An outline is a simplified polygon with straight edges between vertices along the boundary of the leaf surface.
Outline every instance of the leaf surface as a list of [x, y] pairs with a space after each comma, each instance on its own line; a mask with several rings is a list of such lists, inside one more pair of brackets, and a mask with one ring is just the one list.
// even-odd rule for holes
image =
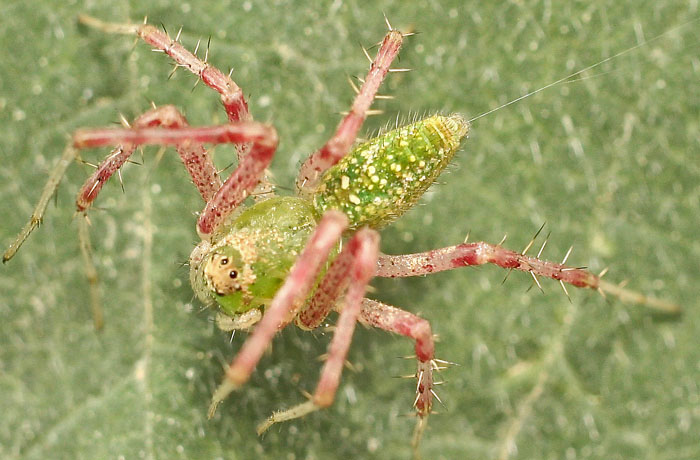
[[[448, 409], [431, 418], [422, 448], [425, 458], [591, 458], [690, 459], [700, 457], [700, 361], [698, 204], [700, 195], [697, 23], [680, 28], [583, 75], [580, 81], [559, 85], [476, 121], [455, 165], [410, 213], [382, 233], [385, 253], [414, 252], [461, 242], [470, 230], [472, 239], [496, 242], [507, 232], [506, 246], [521, 250], [544, 221], [552, 235], [543, 256], [558, 261], [573, 243], [572, 263], [599, 271], [609, 265], [608, 279], [681, 304], [686, 312], [680, 320], [665, 321], [640, 308], [572, 289], [572, 304], [554, 283], [543, 281], [544, 294], [530, 288], [531, 278], [514, 272], [502, 286], [504, 272], [494, 267], [455, 271], [420, 279], [376, 280], [373, 297], [426, 316], [439, 336], [438, 357], [462, 364], [443, 372], [446, 384], [437, 389]], [[90, 168], [76, 163], [69, 171], [40, 228], [0, 274], [0, 458], [408, 458], [410, 453], [412, 382], [390, 377], [413, 372], [413, 362], [395, 358], [412, 353], [410, 341], [361, 327], [356, 331], [350, 358], [357, 371], [346, 371], [333, 408], [274, 428], [260, 440], [254, 426], [274, 410], [304, 401], [301, 391], [313, 391], [330, 334], [290, 329], [279, 335], [248, 385], [227, 399], [211, 422], [205, 418], [209, 397], [246, 334], [239, 333], [231, 345], [192, 296], [184, 263], [195, 242], [194, 215], [203, 205], [175, 154], [168, 152], [156, 166], [156, 150], [145, 149], [143, 164], [124, 167], [124, 195], [116, 179], [106, 186], [91, 215], [93, 239], [105, 306], [106, 328], [99, 334], [93, 330], [78, 244], [73, 199]], [[183, 43], [191, 49], [211, 36], [210, 61], [224, 70], [234, 67], [233, 78], [245, 89], [255, 118], [275, 124], [282, 140], [272, 168], [285, 193], [291, 193], [294, 174], [303, 157], [325, 141], [352, 100], [346, 75], [362, 75], [368, 67], [358, 44], [372, 45], [385, 33], [382, 11], [398, 29], [422, 32], [408, 39], [398, 65], [415, 71], [391, 75], [382, 91], [396, 98], [374, 104], [387, 114], [368, 120], [366, 133], [415, 114], [456, 111], [474, 116], [692, 20], [699, 15], [684, 2], [599, 1], [570, 4], [436, 1], [419, 6], [387, 1], [374, 8], [348, 1], [320, 7], [302, 2], [188, 2], [175, 7], [162, 2], [111, 2], [111, 6], [34, 2], [5, 5], [0, 40], [7, 55], [0, 62], [0, 149], [1, 242], [6, 246], [25, 222], [70, 132], [78, 127], [110, 125], [123, 113], [130, 119], [155, 104], [176, 104], [194, 125], [221, 123], [225, 118], [216, 95], [181, 70], [168, 82], [169, 61], [129, 37], [108, 35], [76, 25], [79, 12], [114, 21], [143, 18], [166, 25], [172, 35], [183, 24]], [[234, 157], [231, 149], [218, 147], [215, 155], [222, 168]], [[95, 163], [107, 152], [87, 151], [82, 158]]]

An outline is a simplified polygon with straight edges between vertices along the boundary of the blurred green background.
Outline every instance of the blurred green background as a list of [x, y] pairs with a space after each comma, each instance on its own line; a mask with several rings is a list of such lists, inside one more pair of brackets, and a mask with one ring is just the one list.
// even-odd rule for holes
[[[384, 253], [414, 252], [461, 242], [470, 229], [472, 239], [496, 242], [507, 232], [506, 246], [520, 250], [544, 221], [552, 234], [544, 256], [558, 261], [573, 243], [571, 262], [598, 271], [609, 265], [609, 281], [629, 280], [629, 287], [678, 302], [686, 309], [681, 319], [665, 320], [640, 308], [572, 289], [571, 305], [555, 283], [543, 281], [545, 293], [530, 289], [530, 277], [514, 272], [503, 286], [504, 271], [490, 266], [415, 279], [374, 281], [373, 297], [426, 316], [439, 336], [438, 357], [462, 364], [446, 371], [439, 394], [447, 407], [432, 417], [421, 449], [425, 458], [524, 459], [700, 459], [700, 320], [699, 228], [700, 36], [696, 21], [585, 75], [582, 81], [558, 86], [477, 121], [455, 164], [414, 210], [382, 233]], [[70, 170], [42, 225], [0, 275], [0, 458], [277, 458], [409, 458], [414, 382], [391, 377], [412, 372], [413, 362], [396, 358], [413, 352], [410, 340], [363, 328], [357, 330], [349, 359], [357, 370], [345, 372], [334, 407], [273, 429], [260, 440], [253, 427], [275, 409], [298, 403], [315, 385], [330, 334], [289, 329], [277, 337], [249, 384], [222, 404], [214, 421], [205, 420], [210, 395], [246, 335], [240, 332], [231, 344], [192, 297], [185, 261], [196, 240], [194, 215], [203, 205], [175, 154], [169, 152], [155, 169], [154, 150], [146, 150], [145, 165], [124, 167], [124, 195], [117, 180], [106, 186], [91, 215], [93, 240], [105, 303], [106, 327], [101, 334], [93, 330], [76, 234], [73, 199], [90, 168], [76, 163]], [[406, 41], [399, 66], [416, 70], [390, 76], [382, 91], [397, 99], [375, 103], [386, 115], [370, 118], [365, 133], [416, 114], [457, 111], [473, 116], [700, 16], [695, 1], [494, 2], [467, 1], [379, 2], [336, 1], [322, 7], [285, 1], [67, 2], [3, 2], [0, 71], [0, 241], [5, 247], [24, 223], [69, 134], [78, 127], [111, 125], [121, 112], [131, 119], [154, 102], [180, 106], [193, 125], [219, 123], [225, 119], [216, 95], [182, 71], [168, 82], [169, 61], [128, 37], [110, 36], [76, 25], [79, 12], [118, 22], [145, 17], [175, 33], [181, 24], [186, 47], [211, 36], [210, 61], [232, 74], [248, 95], [253, 116], [276, 125], [282, 141], [273, 166], [282, 193], [290, 193], [298, 163], [329, 136], [353, 97], [346, 76], [363, 75], [368, 66], [359, 45], [373, 45], [386, 33], [382, 12], [401, 30], [421, 32]], [[231, 149], [218, 147], [216, 161], [224, 167], [233, 156]], [[83, 158], [96, 163], [106, 152], [88, 151]], [[153, 306], [152, 325], [145, 314]]]

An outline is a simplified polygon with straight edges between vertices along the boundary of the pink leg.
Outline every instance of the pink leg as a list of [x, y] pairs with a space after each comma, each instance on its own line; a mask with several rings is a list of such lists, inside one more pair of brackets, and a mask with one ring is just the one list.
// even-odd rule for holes
[[73, 143], [76, 148], [84, 148], [123, 144], [138, 145], [147, 144], [170, 145], [184, 145], [197, 142], [218, 144], [225, 143], [252, 143], [251, 151], [241, 160], [240, 165], [219, 189], [212, 199], [208, 201], [197, 223], [198, 232], [202, 239], [209, 239], [218, 227], [235, 208], [244, 200], [259, 181], [272, 158], [278, 142], [276, 131], [272, 127], [251, 121], [226, 125], [205, 127], [168, 129], [164, 128], [103, 129], [78, 130], [73, 137]]
[[108, 23], [86, 15], [80, 15], [78, 20], [82, 23], [109, 33], [134, 34], [138, 36], [147, 43], [166, 53], [175, 61], [177, 66], [185, 68], [200, 78], [202, 82], [219, 93], [227, 115], [231, 122], [252, 120], [242, 91], [233, 80], [216, 68], [201, 60], [178, 43], [177, 39], [173, 40], [166, 33], [151, 25], [145, 24], [140, 25], [134, 24], [118, 24]]
[[589, 287], [594, 289], [598, 288], [598, 277], [585, 270], [545, 261], [481, 241], [476, 243], [466, 243], [420, 253], [394, 256], [384, 255], [380, 256], [377, 275], [383, 277], [403, 277], [424, 275], [466, 266], [482, 265], [488, 263], [494, 264], [504, 268], [531, 272], [536, 275], [563, 281], [578, 287]]
[[566, 293], [565, 283], [578, 287], [598, 290], [601, 294], [608, 293], [620, 298], [622, 301], [642, 304], [666, 313], [679, 313], [681, 308], [670, 302], [642, 295], [605, 281], [587, 270], [564, 265], [568, 255], [561, 264], [547, 261], [484, 242], [476, 242], [457, 245], [415, 254], [401, 255], [381, 255], [378, 262], [377, 277], [402, 277], [419, 276], [462, 267], [486, 264], [494, 264], [504, 268], [530, 272], [534, 280], [539, 284], [537, 276], [558, 280]]
[[[141, 139], [137, 142], [129, 142], [127, 133], [166, 130], [153, 127], [160, 126], [174, 131], [189, 129], [185, 118], [172, 106], [165, 106], [148, 111], [134, 121], [135, 128], [121, 129], [78, 130], [74, 135], [73, 145], [67, 146], [57, 165], [52, 171], [29, 221], [3, 256], [3, 263], [11, 259], [31, 233], [41, 222], [47, 205], [57, 188], [69, 165], [77, 158], [80, 149], [108, 145], [118, 146], [98, 167], [82, 187], [76, 199], [77, 210], [82, 213], [89, 208], [105, 183], [127, 160], [134, 150], [137, 143], [149, 143]], [[221, 188], [221, 182], [214, 166], [205, 149], [195, 139], [181, 139], [177, 145], [178, 151], [194, 182], [205, 200], [209, 202], [217, 190]]]
[[[209, 201], [221, 186], [221, 181], [218, 176], [216, 169], [203, 146], [196, 142], [184, 142], [176, 147], [193, 181], [205, 201]], [[85, 211], [92, 203], [97, 196], [105, 182], [126, 162], [136, 148], [134, 144], [124, 144], [117, 147], [98, 167], [81, 188], [76, 201], [78, 211]], [[188, 123], [183, 115], [173, 106], [168, 105], [151, 110], [138, 117], [134, 122], [134, 128], [162, 127], [175, 129], [187, 127]]]
[[348, 276], [355, 259], [355, 254], [346, 246], [335, 259], [323, 278], [319, 286], [312, 297], [302, 311], [296, 317], [295, 322], [301, 329], [312, 330], [319, 326], [325, 319], [333, 308], [337, 300], [341, 294], [347, 287], [350, 281]]
[[379, 236], [376, 231], [366, 228], [359, 231], [348, 243], [349, 252], [353, 255], [353, 262], [349, 272], [350, 282], [335, 330], [328, 354], [328, 358], [322, 370], [320, 380], [315, 391], [313, 400], [316, 405], [322, 407], [327, 407], [331, 405], [339, 382], [343, 366], [352, 338], [356, 322], [362, 307], [362, 301], [368, 284], [376, 269], [376, 262], [379, 250]]
[[[339, 384], [343, 366], [351, 342], [357, 319], [363, 306], [363, 298], [366, 288], [376, 269], [376, 262], [378, 253], [379, 235], [373, 230], [366, 228], [356, 233], [349, 241], [340, 257], [351, 260], [349, 264], [344, 262], [340, 265], [334, 265], [333, 269], [342, 266], [346, 268], [344, 275], [349, 279], [349, 287], [343, 302], [333, 338], [329, 348], [328, 357], [321, 372], [321, 376], [313, 396], [311, 400], [284, 411], [276, 412], [264, 422], [258, 426], [258, 434], [262, 433], [275, 423], [300, 417], [318, 409], [327, 407], [331, 405]], [[329, 299], [332, 306], [339, 292], [334, 292], [335, 296]]]
[[417, 380], [416, 395], [414, 402], [418, 417], [418, 421], [415, 428], [412, 442], [415, 458], [419, 457], [418, 450], [421, 438], [427, 423], [427, 418], [432, 409], [432, 400], [435, 395], [433, 388], [434, 384], [433, 370], [440, 369], [438, 362], [434, 357], [434, 342], [431, 328], [428, 321], [413, 314], [392, 306], [370, 299], [364, 299], [359, 320], [364, 324], [372, 326], [412, 338], [415, 342], [415, 351], [418, 362], [415, 376]]
[[359, 130], [374, 99], [378, 89], [389, 70], [393, 60], [397, 56], [403, 40], [403, 35], [398, 30], [390, 30], [384, 39], [361, 88], [353, 103], [351, 110], [342, 120], [335, 133], [323, 147], [308, 158], [301, 167], [297, 182], [297, 188], [301, 195], [313, 193], [323, 172], [335, 164], [348, 153], [357, 136]]
[[428, 321], [413, 314], [392, 306], [370, 299], [364, 299], [359, 322], [411, 338], [415, 341], [415, 350], [418, 361], [418, 368], [416, 376], [418, 380], [415, 406], [419, 416], [426, 416], [430, 413], [432, 406], [432, 401], [434, 346], [431, 328]]
[[336, 211], [328, 211], [322, 218], [302, 253], [297, 260], [283, 285], [275, 296], [260, 322], [246, 341], [226, 373], [226, 377], [213, 396], [213, 400], [209, 410], [209, 417], [213, 416], [217, 406], [234, 390], [247, 381], [275, 333], [291, 321], [312, 287], [322, 266], [327, 260], [332, 249], [340, 240], [342, 233], [348, 224], [346, 216]]

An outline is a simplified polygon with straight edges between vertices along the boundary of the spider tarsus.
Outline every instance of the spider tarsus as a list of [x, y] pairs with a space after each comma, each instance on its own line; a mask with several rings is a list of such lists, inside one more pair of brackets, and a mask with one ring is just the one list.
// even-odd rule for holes
[[258, 425], [256, 429], [257, 434], [260, 436], [273, 425], [277, 423], [294, 419], [304, 416], [319, 409], [320, 408], [314, 401], [310, 400], [286, 410], [277, 411], [272, 414], [265, 420]]
[[212, 397], [212, 401], [209, 407], [207, 414], [208, 419], [213, 418], [219, 405], [227, 398], [229, 394], [239, 388], [239, 384], [235, 383], [227, 377], [223, 381], [217, 388], [214, 393]]
[[427, 426], [427, 416], [421, 416], [419, 415], [413, 434], [411, 443], [413, 451], [413, 456], [414, 460], [420, 460], [421, 457], [419, 448], [421, 440]]
[[[86, 26], [100, 30], [107, 33], [124, 34], [132, 34], [138, 32], [139, 25], [124, 23], [110, 23], [85, 14], [78, 14], [78, 22]], [[146, 24], [146, 19], [144, 19], [144, 24]]]
[[85, 273], [88, 281], [90, 292], [90, 297], [94, 328], [99, 331], [103, 329], [104, 323], [104, 317], [102, 308], [98, 273], [93, 261], [92, 250], [90, 239], [89, 230], [90, 222], [86, 212], [82, 212], [82, 218], [78, 222], [78, 229], [80, 249], [83, 259]]
[[462, 365], [458, 363], [445, 360], [436, 358], [434, 358], [430, 361], [432, 361], [434, 365], [434, 363], [441, 364], [445, 366], [460, 366]]
[[223, 401], [212, 401], [208, 409], [207, 416], [207, 418], [211, 420], [214, 416], [218, 407], [221, 403]]
[[682, 308], [675, 303], [642, 294], [636, 291], [626, 289], [623, 285], [610, 283], [599, 279], [598, 292], [605, 297], [605, 294], [611, 294], [624, 303], [631, 303], [645, 306], [653, 310], [663, 314], [674, 315], [678, 315], [682, 313]]

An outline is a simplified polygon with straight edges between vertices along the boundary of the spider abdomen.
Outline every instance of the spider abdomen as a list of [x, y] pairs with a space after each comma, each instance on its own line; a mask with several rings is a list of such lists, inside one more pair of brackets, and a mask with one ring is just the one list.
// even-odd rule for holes
[[375, 228], [381, 228], [396, 219], [413, 206], [449, 163], [460, 145], [460, 140], [468, 134], [469, 123], [459, 113], [447, 116], [435, 115], [385, 133], [357, 146], [344, 158], [326, 172], [313, 198], [314, 206], [319, 215], [330, 209], [339, 210], [348, 216], [351, 228], [358, 228], [365, 225]]

